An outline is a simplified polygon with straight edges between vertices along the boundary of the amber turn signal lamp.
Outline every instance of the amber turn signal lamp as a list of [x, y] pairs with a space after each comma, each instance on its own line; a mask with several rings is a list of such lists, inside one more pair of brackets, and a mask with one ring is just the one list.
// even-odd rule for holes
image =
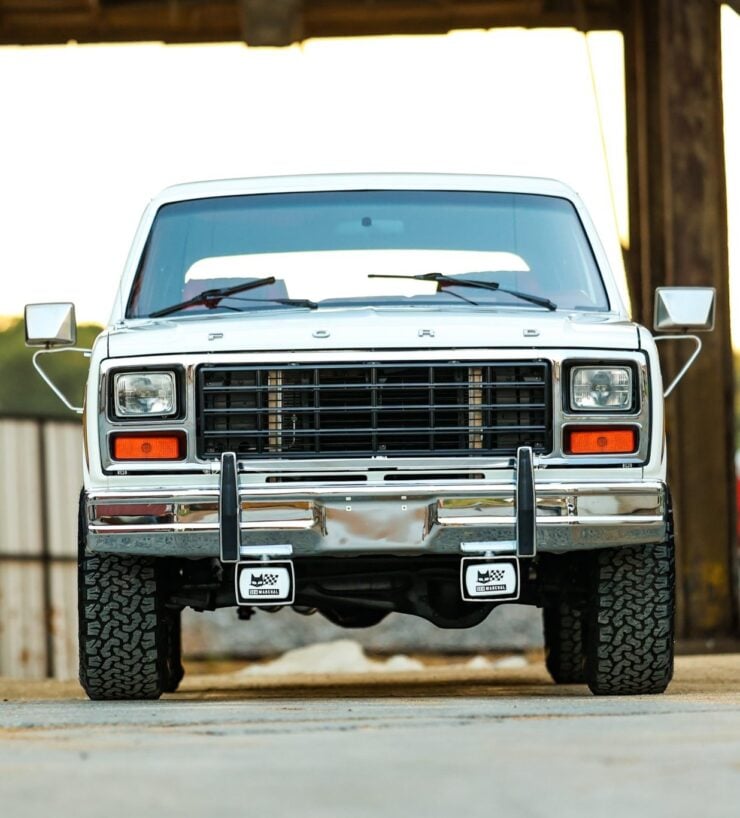
[[572, 429], [568, 430], [566, 441], [566, 453], [579, 455], [586, 454], [625, 454], [634, 453], [637, 448], [637, 430], [633, 427], [593, 428]]
[[181, 433], [135, 434], [114, 434], [111, 439], [112, 455], [113, 459], [130, 461], [153, 460], [163, 461], [180, 460], [184, 458], [184, 437]]

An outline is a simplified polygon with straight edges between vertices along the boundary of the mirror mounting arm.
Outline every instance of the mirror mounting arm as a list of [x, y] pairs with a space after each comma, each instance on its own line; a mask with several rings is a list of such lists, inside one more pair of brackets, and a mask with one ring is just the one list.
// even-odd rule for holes
[[655, 342], [671, 340], [686, 340], [693, 341], [695, 346], [690, 356], [668, 387], [664, 390], [664, 398], [668, 397], [683, 378], [700, 354], [702, 347], [702, 341], [697, 335], [663, 335], [654, 337]]
[[74, 347], [52, 348], [46, 347], [47, 348], [37, 350], [32, 357], [32, 363], [37, 372], [48, 386], [67, 408], [78, 414], [83, 414], [83, 408], [72, 405], [61, 391], [56, 386], [42, 368], [37, 360], [42, 355], [63, 352], [80, 352], [86, 357], [90, 357], [92, 351], [89, 349]]

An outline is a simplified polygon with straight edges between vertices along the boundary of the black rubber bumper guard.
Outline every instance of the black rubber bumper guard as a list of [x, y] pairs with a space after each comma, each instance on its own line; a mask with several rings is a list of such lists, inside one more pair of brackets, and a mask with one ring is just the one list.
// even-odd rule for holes
[[520, 447], [517, 452], [515, 509], [516, 519], [516, 552], [519, 557], [534, 557], [536, 553], [536, 502], [534, 476], [533, 455], [531, 447]]
[[222, 562], [239, 562], [241, 548], [240, 507], [238, 488], [238, 480], [237, 459], [234, 452], [224, 452], [221, 459], [219, 502], [219, 526], [220, 552]]
[[[221, 562], [238, 563], [241, 553], [240, 506], [238, 488], [238, 471], [236, 454], [232, 452], [224, 452], [221, 458], [219, 504], [219, 526]], [[527, 558], [534, 557], [536, 553], [536, 504], [532, 447], [521, 447], [517, 450], [515, 506], [516, 556]]]

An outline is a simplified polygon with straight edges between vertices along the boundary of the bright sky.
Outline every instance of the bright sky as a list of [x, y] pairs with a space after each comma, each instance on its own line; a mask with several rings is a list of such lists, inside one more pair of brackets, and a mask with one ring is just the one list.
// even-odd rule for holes
[[[618, 237], [627, 235], [626, 174], [621, 36], [615, 33], [581, 34], [573, 30], [508, 30], [456, 32], [446, 36], [318, 40], [287, 49], [248, 49], [242, 45], [194, 46], [130, 45], [0, 49], [0, 109], [3, 113], [0, 158], [0, 315], [19, 314], [27, 301], [75, 300], [79, 319], [105, 322], [132, 235], [145, 202], [165, 185], [196, 179], [288, 173], [384, 170], [467, 172], [545, 175], [566, 180], [583, 195], [616, 267], [621, 265]], [[728, 183], [730, 191], [731, 268], [740, 275], [740, 15], [723, 9]], [[740, 286], [735, 288], [732, 311], [740, 319]], [[735, 343], [740, 346], [740, 320], [736, 320]]]

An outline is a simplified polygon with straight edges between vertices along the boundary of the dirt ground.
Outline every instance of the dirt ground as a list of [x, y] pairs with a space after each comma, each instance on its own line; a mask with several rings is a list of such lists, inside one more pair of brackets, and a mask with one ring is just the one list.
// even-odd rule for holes
[[[231, 662], [187, 664], [185, 678], [178, 693], [162, 698], [176, 700], [249, 699], [271, 697], [332, 697], [457, 696], [570, 696], [577, 690], [587, 693], [584, 687], [553, 685], [548, 677], [541, 652], [526, 653], [527, 667], [474, 669], [461, 667], [459, 657], [421, 656], [425, 670], [396, 672], [311, 674], [252, 676], [240, 672], [249, 665]], [[665, 696], [712, 701], [724, 698], [740, 697], [740, 654], [677, 656], [674, 679]], [[76, 680], [15, 680], [0, 677], [0, 701], [7, 702], [85, 699], [85, 695]]]

